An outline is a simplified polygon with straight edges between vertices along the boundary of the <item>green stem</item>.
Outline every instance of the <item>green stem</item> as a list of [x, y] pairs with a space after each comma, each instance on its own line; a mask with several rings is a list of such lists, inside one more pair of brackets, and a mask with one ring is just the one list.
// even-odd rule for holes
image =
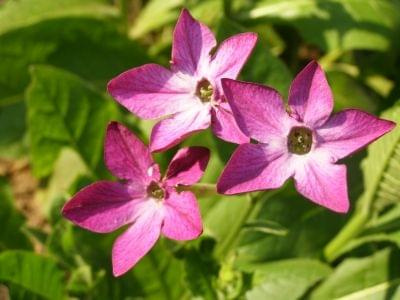
[[196, 194], [197, 197], [201, 198], [202, 197], [206, 197], [218, 195], [215, 184], [207, 183], [198, 183], [191, 186], [179, 186], [177, 187], [177, 191], [190, 191]]
[[340, 251], [343, 247], [350, 240], [359, 234], [363, 229], [365, 225], [368, 220], [368, 214], [363, 210], [358, 211], [360, 212], [356, 212], [350, 220], [335, 238], [325, 247], [324, 251], [324, 255], [328, 262], [332, 262], [340, 255]]
[[223, 0], [223, 5], [224, 15], [229, 18], [231, 15], [231, 2], [233, 1], [229, 0]]

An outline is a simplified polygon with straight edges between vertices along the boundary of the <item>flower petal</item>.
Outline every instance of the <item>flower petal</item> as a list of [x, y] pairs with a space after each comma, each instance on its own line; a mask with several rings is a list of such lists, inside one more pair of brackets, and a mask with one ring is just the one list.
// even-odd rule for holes
[[219, 193], [228, 194], [234, 194], [253, 191], [278, 188], [294, 173], [291, 166], [288, 153], [283, 149], [269, 147], [261, 144], [241, 144], [236, 150], [228, 162], [219, 179], [217, 185], [217, 189]]
[[[152, 158], [149, 150], [137, 137], [121, 124], [117, 122], [111, 122], [107, 128], [105, 144], [105, 161], [108, 168], [114, 175], [122, 179], [128, 179], [144, 185], [152, 180], [158, 180], [160, 176], [159, 172]], [[149, 174], [150, 170], [153, 171], [151, 175]]]
[[127, 186], [116, 182], [104, 181], [100, 181], [86, 187], [80, 191], [69, 201], [65, 205], [62, 210], [63, 216], [79, 226], [94, 232], [104, 233], [113, 231], [124, 225], [132, 222], [137, 207], [141, 202], [145, 194], [144, 188], [135, 190], [131, 189]]
[[331, 164], [328, 159], [322, 160], [315, 158], [313, 154], [301, 167], [297, 165], [294, 176], [295, 182], [295, 186], [299, 193], [313, 202], [325, 207], [335, 212], [344, 213], [348, 211], [349, 207], [349, 202], [347, 189], [346, 166], [342, 165]]
[[148, 201], [148, 208], [136, 219], [135, 223], [120, 236], [118, 237], [113, 246], [112, 252], [113, 276], [119, 276], [124, 274], [136, 264], [142, 257], [148, 253], [157, 241], [160, 234], [163, 217], [161, 210], [158, 209], [158, 204], [152, 201]]
[[187, 191], [179, 193], [172, 191], [164, 203], [164, 220], [162, 228], [162, 234], [171, 239], [178, 240], [188, 240], [195, 239], [201, 235], [203, 229], [200, 211], [195, 195], [192, 193]]
[[219, 86], [220, 91], [221, 87], [220, 79], [225, 78], [236, 79], [240, 71], [250, 55], [257, 41], [257, 33], [242, 33], [233, 36], [223, 41], [219, 47], [217, 51], [213, 56], [211, 60], [211, 64], [210, 75], [216, 81]]
[[203, 130], [209, 127], [211, 118], [209, 109], [202, 105], [186, 111], [178, 113], [169, 118], [163, 120], [157, 123], [153, 128], [150, 140], [150, 148], [152, 152], [157, 152], [166, 150], [176, 145], [193, 133]]
[[195, 90], [197, 82], [190, 77], [182, 74], [176, 74], [161, 66], [154, 64], [147, 64], [142, 66], [128, 70], [110, 81], [107, 88], [112, 97], [127, 109], [141, 118], [148, 119], [152, 119], [184, 110], [190, 107], [196, 99], [192, 96], [193, 90]]
[[194, 19], [186, 9], [183, 9], [175, 27], [173, 36], [172, 57], [172, 66], [174, 70], [178, 70], [184, 73], [194, 75], [200, 73], [202, 68], [207, 68], [210, 61], [210, 52], [216, 45], [215, 37], [208, 27]]
[[212, 112], [211, 123], [212, 129], [215, 135], [220, 138], [226, 141], [233, 143], [240, 144], [249, 142], [249, 138], [242, 132], [238, 126], [230, 108], [228, 103], [221, 103], [220, 105], [211, 111]]
[[289, 106], [291, 110], [291, 114], [299, 121], [303, 122], [312, 128], [322, 125], [327, 120], [331, 113], [333, 108], [333, 96], [330, 88], [325, 76], [324, 72], [317, 62], [312, 61], [296, 76], [291, 85], [289, 93]]
[[202, 147], [187, 147], [179, 150], [175, 155], [171, 161], [169, 165], [168, 169], [166, 173], [166, 181], [168, 185], [173, 186], [177, 184], [190, 185], [195, 183], [200, 180], [207, 166], [210, 156], [210, 152], [208, 148]]
[[349, 109], [335, 114], [320, 128], [317, 131], [319, 142], [319, 147], [329, 150], [335, 161], [351, 154], [370, 143], [391, 130], [395, 127], [395, 123], [387, 120], [381, 119], [362, 111], [354, 109]]
[[228, 101], [238, 125], [244, 134], [260, 142], [268, 142], [271, 135], [276, 136], [286, 135], [289, 128], [288, 124], [289, 118], [284, 108], [283, 101], [279, 93], [271, 88], [257, 84], [227, 79], [222, 79], [222, 84], [225, 96]]

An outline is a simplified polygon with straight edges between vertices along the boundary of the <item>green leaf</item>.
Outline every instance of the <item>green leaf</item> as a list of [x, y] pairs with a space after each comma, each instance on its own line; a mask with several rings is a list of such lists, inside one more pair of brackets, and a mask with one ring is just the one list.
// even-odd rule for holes
[[277, 235], [280, 236], [284, 236], [287, 234], [288, 230], [280, 224], [279, 223], [267, 220], [259, 220], [255, 221], [248, 222], [244, 225], [244, 229], [246, 229], [252, 231], [256, 231], [261, 232], [267, 234]]
[[291, 24], [296, 27], [307, 42], [318, 45], [324, 50], [350, 50], [355, 49], [386, 50], [394, 44], [398, 43], [399, 25], [400, 27], [400, 4], [398, 1], [382, 0], [299, 0], [295, 1], [289, 0], [260, 0], [257, 5], [242, 13], [238, 13], [241, 19], [260, 19], [260, 18], [279, 23], [285, 22]]
[[291, 259], [253, 266], [255, 270], [253, 281], [253, 288], [246, 293], [246, 299], [251, 300], [265, 299], [284, 300], [298, 299], [311, 287], [316, 283], [330, 274], [331, 270], [329, 266], [317, 260], [305, 259]]
[[31, 249], [31, 245], [27, 237], [21, 230], [21, 229], [25, 222], [25, 218], [14, 208], [12, 193], [11, 189], [7, 182], [5, 178], [0, 177], [0, 227], [2, 228], [0, 231], [0, 250], [5, 249], [14, 249], [18, 248]]
[[75, 75], [62, 70], [47, 66], [37, 66], [32, 69], [32, 82], [27, 92], [28, 118], [29, 134], [31, 145], [32, 164], [34, 174], [39, 177], [45, 177], [52, 172], [54, 163], [63, 147], [71, 147], [77, 151], [91, 171], [97, 169], [102, 160], [103, 137], [107, 123], [117, 115], [115, 105], [111, 100], [95, 90], [87, 83]]
[[10, 290], [11, 296], [15, 291], [12, 289], [24, 290], [33, 296], [40, 296], [46, 299], [54, 300], [61, 299], [65, 299], [63, 279], [64, 275], [53, 261], [48, 258], [34, 254], [34, 253], [22, 251], [7, 251], [0, 254], [0, 281], [11, 283]]
[[[372, 203], [381, 207], [384, 207], [385, 205], [398, 202], [398, 196], [400, 192], [400, 180], [398, 176], [399, 172], [398, 166], [400, 163], [400, 129], [397, 127], [386, 135], [373, 143], [368, 149], [368, 156], [362, 161], [362, 168], [364, 176], [364, 183], [365, 191], [362, 196], [361, 205], [371, 209]], [[381, 117], [385, 119], [390, 120], [399, 124], [400, 122], [400, 101], [395, 106], [384, 112]]]
[[341, 72], [334, 71], [332, 72], [327, 72], [327, 77], [334, 95], [335, 105], [335, 110], [339, 111], [345, 109], [349, 107], [361, 109], [368, 112], [372, 113], [376, 111], [378, 99], [374, 97], [372, 93], [366, 89], [355, 79], [346, 74]]
[[115, 17], [118, 15], [118, 10], [114, 7], [107, 5], [107, 1], [103, 0], [87, 0], [83, 1], [79, 0], [54, 0], [50, 1], [46, 0], [37, 0], [33, 2], [29, 0], [21, 0], [19, 1], [6, 1], [4, 5], [0, 7], [0, 35], [8, 31], [27, 26], [46, 20], [64, 17], [74, 16], [76, 17], [89, 16], [98, 18]]
[[193, 296], [197, 297], [201, 297], [201, 299], [218, 299], [216, 290], [215, 286], [215, 282], [218, 275], [218, 266], [214, 260], [210, 257], [201, 253], [195, 249], [189, 249], [185, 251], [185, 262], [184, 266], [185, 272], [185, 279], [187, 282]]
[[321, 254], [323, 248], [326, 244], [338, 231], [342, 226], [346, 220], [346, 215], [338, 215], [320, 207], [317, 207], [308, 200], [300, 196], [294, 189], [293, 184], [287, 184], [285, 188], [268, 198], [268, 191], [265, 195], [266, 199], [261, 198], [260, 202], [263, 206], [254, 220], [255, 222], [268, 220], [270, 222], [275, 222], [287, 230], [287, 234], [283, 235], [268, 235], [262, 232], [252, 231], [246, 231], [243, 235], [238, 249], [236, 264], [242, 268], [244, 268], [249, 264], [259, 263], [279, 259], [286, 259], [296, 257], [303, 257], [318, 258]]
[[[240, 78], [247, 81], [258, 82], [268, 85], [279, 91], [282, 95], [287, 96], [292, 76], [289, 70], [281, 60], [273, 55], [272, 54], [269, 48], [269, 44], [264, 36], [264, 32], [260, 32], [256, 46], [240, 74]], [[228, 19], [222, 18], [218, 25], [217, 35], [220, 41], [234, 34], [249, 31], [249, 29], [243, 27], [239, 24]]]
[[334, 271], [311, 295], [310, 299], [322, 299], [363, 300], [372, 300], [399, 299], [400, 295], [400, 271], [397, 267], [400, 263], [400, 256], [398, 251], [391, 251], [389, 248], [376, 253], [371, 256], [363, 258], [353, 258], [347, 259], [340, 264]]
[[146, 6], [142, 9], [134, 24], [129, 31], [129, 35], [134, 38], [140, 37], [151, 31], [159, 28], [167, 24], [172, 22], [178, 18], [179, 12], [178, 8], [183, 4], [184, 0], [172, 0], [168, 1], [160, 0], [152, 0], [147, 2]]
[[20, 156], [26, 149], [23, 139], [25, 135], [26, 126], [25, 121], [25, 112], [26, 108], [23, 102], [17, 102], [7, 105], [0, 105], [0, 129], [1, 127], [0, 136], [0, 157], [7, 158], [12, 158]]
[[[325, 250], [326, 257], [330, 260], [335, 259], [342, 249], [350, 240], [358, 235], [365, 229], [370, 218], [389, 205], [394, 203], [398, 203], [398, 196], [400, 192], [400, 181], [398, 177], [400, 160], [400, 128], [396, 128], [369, 146], [368, 151], [368, 156], [363, 160], [362, 164], [364, 187], [364, 191], [358, 200], [356, 210], [350, 221], [332, 241], [327, 246]], [[388, 119], [398, 123], [400, 122], [400, 101], [395, 106], [386, 111], [382, 114], [382, 118]]]

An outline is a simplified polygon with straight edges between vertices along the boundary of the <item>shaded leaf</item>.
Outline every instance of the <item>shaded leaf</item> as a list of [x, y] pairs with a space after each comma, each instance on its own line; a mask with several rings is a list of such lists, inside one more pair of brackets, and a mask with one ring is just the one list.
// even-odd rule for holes
[[32, 163], [34, 174], [39, 177], [43, 177], [49, 175], [62, 148], [67, 146], [71, 147], [77, 151], [91, 170], [95, 170], [102, 160], [102, 152], [104, 131], [108, 122], [116, 117], [115, 104], [107, 97], [93, 89], [90, 85], [74, 75], [62, 70], [47, 66], [37, 66], [32, 69], [32, 82], [27, 93], [28, 117], [29, 134], [31, 146]]
[[7, 182], [5, 178], [0, 177], [0, 228], [1, 226], [0, 235], [0, 250], [21, 248], [26, 249], [31, 249], [32, 246], [27, 237], [21, 230], [25, 223], [25, 218], [14, 207], [12, 192], [10, 187]]

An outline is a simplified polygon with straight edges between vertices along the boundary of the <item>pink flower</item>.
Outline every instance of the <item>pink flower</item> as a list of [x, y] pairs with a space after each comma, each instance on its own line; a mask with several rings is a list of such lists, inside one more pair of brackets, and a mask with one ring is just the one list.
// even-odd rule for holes
[[107, 233], [129, 224], [129, 228], [116, 240], [112, 252], [113, 272], [115, 276], [120, 276], [129, 270], [151, 249], [158, 239], [161, 233], [166, 237], [176, 240], [189, 240], [197, 238], [202, 232], [202, 222], [198, 204], [195, 196], [192, 192], [186, 191], [178, 192], [175, 188], [179, 185], [190, 185], [196, 183], [201, 177], [207, 165], [209, 158], [209, 149], [202, 147], [191, 147], [180, 149], [171, 161], [165, 176], [161, 179], [158, 165], [153, 160], [147, 147], [125, 127], [113, 121], [107, 128], [105, 147], [105, 161], [108, 168], [113, 174], [123, 180], [123, 182], [100, 181], [88, 186], [77, 193], [64, 207], [62, 212], [64, 216], [80, 227], [99, 233]]
[[109, 82], [108, 91], [116, 100], [130, 111], [141, 118], [150, 119], [164, 118], [155, 125], [151, 134], [150, 145], [151, 151], [163, 151], [177, 144], [188, 136], [211, 126], [217, 136], [228, 141], [238, 143], [248, 142], [248, 138], [240, 131], [235, 122], [228, 104], [224, 99], [221, 86], [221, 78], [236, 78], [255, 45], [257, 38], [256, 33], [243, 33], [235, 35], [222, 42], [215, 54], [211, 55], [211, 51], [216, 47], [216, 41], [212, 32], [203, 24], [195, 20], [186, 9], [183, 9], [174, 30], [172, 52], [171, 71], [157, 64], [148, 64], [126, 71]]
[[348, 109], [330, 116], [333, 108], [333, 97], [324, 73], [316, 62], [311, 62], [295, 78], [290, 89], [288, 111], [286, 111], [282, 98], [277, 91], [261, 85], [225, 79], [222, 82], [225, 94], [229, 102], [238, 125], [246, 135], [258, 142], [240, 145], [231, 157], [218, 182], [218, 192], [226, 194], [233, 194], [251, 191], [278, 188], [290, 177], [294, 178], [295, 186], [299, 193], [316, 203], [337, 212], [347, 212], [349, 207], [346, 174], [346, 166], [336, 162], [360, 149], [394, 128], [394, 123], [355, 109]]

